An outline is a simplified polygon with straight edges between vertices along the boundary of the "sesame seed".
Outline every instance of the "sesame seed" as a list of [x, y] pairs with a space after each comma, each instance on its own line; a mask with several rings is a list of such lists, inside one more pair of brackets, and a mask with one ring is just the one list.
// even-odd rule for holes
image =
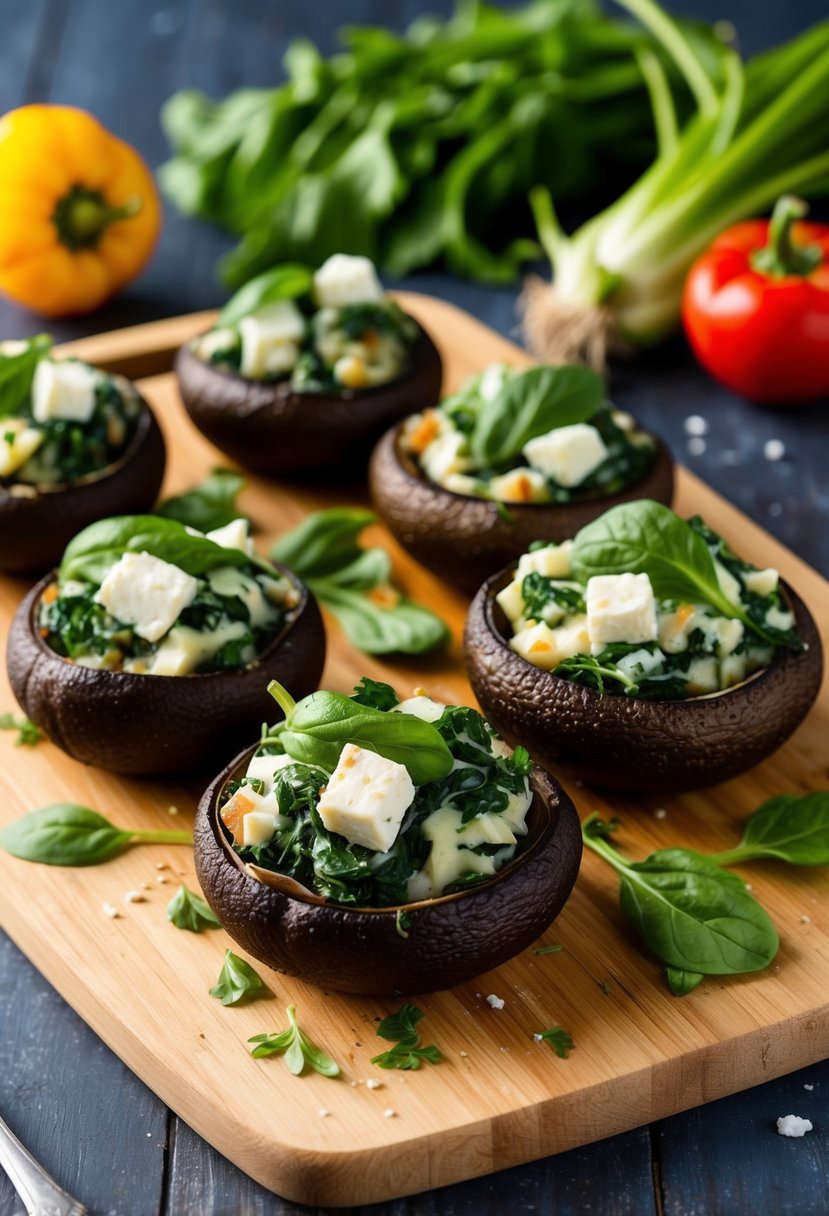
[[766, 459], [770, 461], [779, 461], [785, 456], [786, 452], [785, 445], [781, 440], [772, 438], [768, 440], [764, 445], [763, 452]]
[[366, 1081], [366, 1086], [368, 1089], [373, 1090], [380, 1088], [383, 1082], [373, 1078], [371, 1078]]

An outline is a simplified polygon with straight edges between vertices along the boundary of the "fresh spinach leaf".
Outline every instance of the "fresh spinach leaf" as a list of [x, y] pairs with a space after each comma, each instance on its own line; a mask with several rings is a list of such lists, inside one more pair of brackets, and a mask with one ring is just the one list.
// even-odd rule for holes
[[425, 1016], [422, 1010], [412, 1004], [404, 1004], [396, 1014], [389, 1015], [380, 1022], [376, 1032], [378, 1036], [393, 1042], [397, 1040], [395, 1047], [372, 1058], [371, 1062], [385, 1069], [418, 1070], [424, 1060], [436, 1064], [443, 1058], [441, 1052], [435, 1045], [423, 1046], [416, 1026]]
[[166, 915], [176, 928], [200, 933], [204, 928], [221, 927], [221, 922], [204, 899], [181, 884], [176, 893], [168, 904]]
[[713, 855], [711, 859], [721, 865], [729, 865], [760, 858], [778, 859], [796, 865], [829, 865], [829, 792], [820, 791], [801, 796], [783, 794], [768, 800], [750, 816], [745, 825], [742, 840], [735, 848]]
[[601, 405], [604, 398], [604, 382], [596, 372], [582, 366], [539, 366], [507, 377], [500, 391], [493, 397], [484, 401], [476, 419], [470, 442], [473, 457], [478, 467], [491, 468], [506, 464], [517, 458], [528, 441], [555, 428], [587, 421]]
[[245, 998], [262, 990], [264, 986], [260, 976], [249, 963], [234, 953], [231, 949], [226, 949], [222, 968], [217, 982], [209, 991], [210, 995], [220, 1000], [226, 1006], [237, 1004]]
[[373, 512], [355, 508], [333, 508], [310, 514], [298, 525], [279, 539], [272, 548], [271, 555], [305, 580], [323, 578], [346, 567], [358, 557], [362, 551], [356, 541], [362, 531], [377, 520]]
[[13, 730], [18, 732], [18, 737], [15, 742], [18, 746], [23, 745], [34, 746], [43, 739], [43, 734], [40, 729], [25, 716], [16, 716], [10, 713], [0, 714], [0, 730]]
[[118, 828], [97, 812], [77, 804], [59, 803], [30, 812], [0, 830], [0, 847], [12, 855], [24, 860], [60, 866], [77, 866], [99, 864], [115, 856], [131, 843], [193, 844], [190, 832], [176, 830], [142, 831]]
[[701, 973], [684, 970], [669, 966], [666, 969], [666, 977], [671, 991], [674, 995], [681, 996], [686, 995], [695, 989], [706, 977]]
[[535, 1036], [539, 1040], [548, 1042], [559, 1058], [567, 1059], [574, 1045], [574, 1041], [571, 1035], [560, 1027], [556, 1026], [540, 1032]]
[[49, 335], [41, 335], [30, 340], [25, 349], [14, 355], [0, 355], [0, 418], [15, 414], [30, 398], [35, 373], [38, 363], [49, 354], [53, 343]]
[[285, 711], [285, 722], [280, 731], [280, 737], [286, 751], [299, 762], [320, 767], [330, 773], [336, 766], [343, 747], [349, 742], [405, 765], [415, 785], [421, 785], [445, 776], [452, 769], [453, 761], [447, 744], [433, 725], [411, 715], [395, 712], [386, 712], [357, 703], [351, 698], [335, 692], [322, 691], [314, 693], [298, 703], [274, 680], [267, 689]]
[[300, 1028], [296, 1019], [296, 1006], [290, 1005], [287, 1009], [289, 1027], [281, 1033], [272, 1035], [262, 1034], [254, 1036], [247, 1041], [256, 1044], [250, 1054], [255, 1058], [262, 1058], [277, 1054], [283, 1055], [288, 1069], [293, 1075], [301, 1075], [307, 1064], [313, 1071], [331, 1078], [341, 1075], [339, 1067], [331, 1057], [312, 1042]]
[[741, 603], [735, 603], [722, 591], [713, 558], [703, 536], [667, 507], [650, 499], [615, 506], [579, 531], [574, 539], [572, 562], [574, 576], [584, 583], [592, 576], [630, 572], [647, 574], [657, 599], [701, 600], [709, 604], [724, 616], [741, 620], [748, 629], [776, 645], [785, 644], [800, 648], [777, 631], [772, 631], [752, 617]]
[[445, 644], [450, 636], [446, 623], [428, 609], [399, 594], [392, 589], [377, 588], [378, 595], [373, 596], [371, 591], [357, 591], [338, 586], [328, 580], [311, 580], [309, 586], [320, 601], [336, 616], [352, 644], [364, 653], [381, 655], [393, 653], [408, 654], [423, 654]]
[[171, 519], [202, 532], [206, 532], [223, 527], [241, 516], [236, 504], [237, 497], [245, 485], [245, 479], [241, 474], [229, 469], [217, 468], [199, 485], [184, 493], [164, 500], [155, 509], [155, 514]]
[[284, 263], [254, 277], [247, 282], [234, 294], [221, 311], [218, 321], [218, 326], [232, 326], [255, 311], [279, 300], [294, 299], [310, 292], [313, 284], [313, 273], [309, 266], [298, 263]]
[[778, 936], [768, 915], [746, 890], [745, 884], [699, 853], [677, 848], [658, 851], [640, 863], [628, 863], [594, 826], [597, 817], [590, 817], [582, 827], [585, 844], [610, 864], [620, 874], [620, 898], [622, 910], [654, 954], [669, 966], [681, 971], [705, 974], [736, 974], [764, 969], [774, 957], [778, 947]]
[[192, 536], [181, 522], [152, 515], [115, 517], [94, 523], [77, 534], [66, 548], [60, 567], [61, 580], [78, 579], [100, 583], [112, 565], [126, 552], [145, 552], [177, 566], [192, 576], [200, 576], [212, 569], [225, 565], [246, 566], [254, 559], [239, 550], [226, 549], [205, 537]]

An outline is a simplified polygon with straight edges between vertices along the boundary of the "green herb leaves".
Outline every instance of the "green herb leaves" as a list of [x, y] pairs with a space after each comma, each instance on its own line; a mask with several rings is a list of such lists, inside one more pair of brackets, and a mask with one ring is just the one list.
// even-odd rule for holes
[[335, 508], [308, 515], [298, 526], [279, 540], [272, 550], [272, 555], [305, 581], [316, 597], [339, 621], [352, 644], [365, 653], [376, 654], [398, 653], [421, 654], [444, 644], [448, 637], [447, 627], [437, 615], [401, 595], [391, 583], [391, 558], [381, 547], [363, 549], [357, 542], [360, 532], [376, 520], [372, 513], [361, 509]]
[[404, 1004], [396, 1014], [389, 1015], [380, 1022], [376, 1032], [378, 1036], [389, 1041], [397, 1041], [394, 1047], [372, 1058], [371, 1062], [385, 1069], [416, 1070], [420, 1068], [423, 1060], [437, 1065], [443, 1057], [439, 1049], [435, 1045], [423, 1046], [416, 1026], [425, 1016], [422, 1010], [412, 1004]]
[[551, 1046], [559, 1058], [566, 1059], [574, 1045], [574, 1041], [571, 1035], [560, 1027], [556, 1026], [540, 1032], [533, 1037], [540, 1041], [545, 1041]]
[[0, 714], [0, 730], [17, 731], [18, 736], [15, 742], [17, 746], [25, 745], [34, 746], [44, 738], [40, 729], [25, 716], [16, 716], [10, 713]]
[[83, 866], [106, 862], [132, 843], [192, 844], [192, 836], [186, 831], [142, 831], [118, 828], [97, 812], [75, 804], [59, 803], [33, 811], [0, 830], [0, 847], [12, 855], [24, 860], [60, 866]]
[[155, 509], [155, 514], [173, 520], [202, 532], [206, 532], [223, 527], [241, 516], [236, 504], [236, 498], [245, 485], [244, 477], [233, 470], [218, 468], [213, 470], [201, 484], [186, 492], [163, 501]]
[[472, 455], [478, 467], [493, 468], [515, 460], [529, 440], [555, 428], [587, 421], [602, 404], [604, 397], [604, 382], [596, 372], [581, 366], [539, 366], [520, 373], [507, 376], [499, 392], [484, 402], [477, 416], [471, 438]]
[[144, 552], [175, 565], [190, 575], [200, 576], [220, 566], [231, 565], [242, 567], [250, 564], [253, 559], [239, 549], [227, 549], [204, 537], [192, 535], [182, 522], [153, 515], [115, 517], [99, 521], [78, 533], [66, 548], [60, 567], [60, 580], [79, 579], [100, 584], [109, 569], [126, 552]]
[[800, 797], [786, 794], [772, 798], [762, 805], [746, 822], [741, 842], [736, 848], [713, 855], [712, 860], [723, 866], [750, 860], [766, 858], [778, 859], [795, 865], [829, 865], [829, 792], [815, 792]]
[[261, 991], [264, 987], [263, 982], [252, 966], [228, 948], [225, 953], [223, 965], [217, 982], [209, 991], [210, 995], [220, 1000], [226, 1006], [237, 1004], [245, 998]]
[[182, 883], [168, 905], [166, 912], [167, 917], [177, 928], [194, 932], [200, 932], [205, 928], [220, 927], [221, 922], [203, 898], [188, 889]]
[[0, 418], [7, 417], [16, 413], [28, 400], [31, 394], [33, 380], [38, 363], [47, 356], [52, 346], [52, 339], [47, 335], [41, 335], [28, 341], [18, 354], [0, 354]]
[[275, 680], [267, 687], [285, 713], [285, 722], [277, 728], [280, 740], [289, 754], [303, 764], [321, 767], [330, 773], [336, 767], [343, 747], [349, 742], [404, 765], [415, 785], [421, 785], [447, 775], [452, 768], [452, 756], [447, 744], [433, 725], [408, 714], [383, 711], [357, 702], [341, 693], [323, 691], [312, 694], [297, 704]]
[[231, 326], [258, 309], [280, 300], [297, 298], [310, 292], [313, 284], [313, 272], [309, 267], [298, 263], [283, 263], [246, 282], [230, 299], [221, 312], [217, 324], [221, 326]]
[[255, 1058], [262, 1058], [277, 1054], [283, 1055], [286, 1066], [293, 1075], [301, 1075], [305, 1069], [306, 1065], [319, 1074], [329, 1077], [336, 1077], [340, 1075], [340, 1068], [333, 1059], [311, 1041], [298, 1026], [295, 1006], [291, 1005], [286, 1009], [290, 1027], [281, 1033], [272, 1035], [262, 1034], [254, 1036], [247, 1041], [256, 1044], [250, 1054]]

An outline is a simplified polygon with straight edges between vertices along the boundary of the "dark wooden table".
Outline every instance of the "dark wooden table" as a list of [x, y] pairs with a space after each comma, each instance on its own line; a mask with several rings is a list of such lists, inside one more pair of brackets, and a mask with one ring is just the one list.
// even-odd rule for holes
[[[585, 1216], [825, 1216], [829, 1209], [829, 1061], [801, 1072], [607, 1141], [490, 1177], [363, 1210], [373, 1216], [474, 1216], [541, 1212]], [[95, 1213], [125, 1216], [281, 1215], [306, 1211], [259, 1188], [193, 1133], [104, 1046], [8, 940], [0, 934], [0, 1114], [52, 1173]], [[278, 79], [280, 58], [291, 36], [303, 33], [331, 52], [336, 26], [345, 21], [402, 25], [422, 9], [447, 11], [448, 0], [283, 0], [279, 4], [261, 0], [68, 0], [0, 0], [0, 112], [26, 102], [51, 101], [86, 106], [157, 166], [167, 154], [157, 117], [160, 103], [179, 87], [194, 86], [218, 96], [239, 85], [268, 85]], [[678, 338], [639, 362], [613, 372], [613, 398], [666, 437], [680, 459], [808, 561], [829, 575], [829, 412], [823, 406], [784, 412], [752, 407], [714, 385], [696, 367]], [[226, 242], [217, 232], [168, 212], [160, 250], [142, 280], [96, 316], [50, 326], [59, 339], [213, 306], [225, 298], [213, 267]], [[826, 14], [824, 0], [795, 0], [775, 5], [749, 0], [699, 0], [682, 6], [703, 19], [733, 19], [747, 53], [774, 44]], [[437, 273], [415, 277], [406, 285], [451, 299], [506, 334], [515, 331], [514, 291], [480, 288]], [[21, 336], [42, 330], [42, 320], [0, 301], [0, 336]], [[776, 1135], [776, 1116], [791, 1113], [812, 1117], [816, 1130], [801, 1141]], [[684, 420], [695, 413], [709, 420], [705, 451], [689, 453]], [[4, 1175], [0, 1177], [0, 1216], [23, 1212]], [[786, 455], [772, 462], [763, 453], [768, 439], [781, 439]]]

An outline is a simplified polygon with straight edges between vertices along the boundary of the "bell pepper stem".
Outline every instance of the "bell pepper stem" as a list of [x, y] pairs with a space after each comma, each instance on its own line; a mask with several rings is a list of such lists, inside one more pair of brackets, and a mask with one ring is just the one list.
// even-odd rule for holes
[[795, 221], [803, 218], [808, 212], [807, 202], [793, 195], [785, 194], [777, 200], [769, 225], [767, 245], [754, 251], [750, 261], [754, 270], [773, 277], [796, 276], [805, 276], [811, 273], [822, 263], [822, 252], [819, 246], [798, 244], [794, 239], [793, 228]]
[[76, 186], [60, 200], [52, 217], [61, 241], [72, 250], [94, 248], [107, 228], [113, 223], [135, 217], [140, 212], [142, 205], [141, 198], [133, 197], [121, 206], [110, 206], [98, 191]]

